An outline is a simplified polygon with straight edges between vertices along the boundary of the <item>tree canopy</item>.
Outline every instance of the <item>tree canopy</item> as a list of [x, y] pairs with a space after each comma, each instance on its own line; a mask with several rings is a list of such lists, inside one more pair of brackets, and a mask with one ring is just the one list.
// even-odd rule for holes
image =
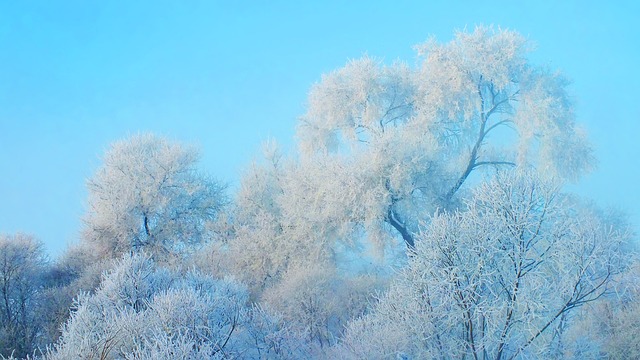
[[415, 68], [399, 61], [389, 65], [369, 57], [350, 61], [346, 66], [325, 75], [310, 91], [307, 111], [300, 121], [298, 136], [303, 157], [318, 157], [333, 154], [349, 154], [344, 167], [369, 167], [371, 182], [360, 183], [359, 193], [375, 192], [384, 194], [385, 206], [377, 207], [377, 216], [397, 230], [409, 247], [415, 246], [413, 236], [421, 219], [438, 208], [455, 208], [457, 194], [472, 174], [483, 169], [532, 166], [545, 175], [574, 180], [593, 166], [592, 152], [584, 133], [575, 123], [573, 108], [567, 90], [567, 80], [560, 74], [530, 63], [526, 58], [531, 46], [522, 36], [513, 31], [478, 26], [473, 32], [458, 32], [450, 43], [440, 44], [433, 39], [417, 47], [418, 59]]
[[198, 157], [197, 150], [148, 134], [134, 136], [114, 143], [105, 154], [102, 165], [88, 182], [89, 198], [85, 225], [84, 238], [102, 251], [116, 257], [123, 253], [145, 250], [158, 256], [166, 256], [187, 246], [207, 239], [207, 224], [213, 220], [226, 202], [223, 185], [199, 173], [195, 166]]

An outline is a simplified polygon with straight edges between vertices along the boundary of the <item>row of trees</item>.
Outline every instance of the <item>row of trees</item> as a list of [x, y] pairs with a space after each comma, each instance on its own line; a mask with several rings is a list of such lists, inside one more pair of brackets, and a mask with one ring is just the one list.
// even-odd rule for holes
[[275, 144], [266, 144], [264, 156], [243, 175], [237, 192], [229, 199], [225, 186], [198, 171], [196, 150], [152, 135], [139, 135], [114, 143], [103, 157], [103, 164], [88, 182], [89, 198], [81, 241], [53, 263], [48, 261], [37, 241], [26, 235], [0, 237], [0, 294], [3, 302], [0, 317], [0, 355], [22, 357], [32, 354], [50, 359], [88, 358], [161, 359], [258, 358], [456, 358], [495, 359], [617, 356], [633, 358], [640, 350], [626, 346], [638, 332], [638, 293], [637, 267], [630, 244], [631, 234], [620, 216], [603, 212], [561, 191], [562, 182], [576, 179], [593, 166], [592, 151], [575, 120], [563, 77], [527, 62], [528, 43], [515, 32], [481, 27], [470, 33], [460, 33], [447, 45], [432, 41], [420, 46], [417, 67], [364, 57], [326, 75], [310, 91], [307, 111], [298, 124], [299, 152], [292, 157], [281, 153]]

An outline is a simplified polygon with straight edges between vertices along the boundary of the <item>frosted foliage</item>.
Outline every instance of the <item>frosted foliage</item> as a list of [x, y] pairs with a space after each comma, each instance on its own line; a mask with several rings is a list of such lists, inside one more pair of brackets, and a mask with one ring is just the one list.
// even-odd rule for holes
[[[376, 230], [382, 237], [389, 236], [380, 229], [389, 199], [385, 196], [384, 182], [364, 177], [374, 174], [348, 171], [359, 167], [344, 167], [344, 162], [332, 157], [321, 158], [316, 161], [295, 161], [267, 155], [264, 163], [256, 164], [245, 173], [238, 194], [234, 216], [233, 238], [229, 240], [229, 271], [249, 285], [253, 296], [279, 312], [291, 327], [316, 346], [324, 347], [333, 343], [347, 321], [362, 312], [366, 296], [384, 281], [372, 281], [366, 277], [354, 275], [349, 270], [341, 268], [343, 264], [338, 258], [348, 251], [359, 247], [365, 230], [369, 236]], [[361, 184], [373, 181], [378, 181], [377, 187], [365, 192]], [[381, 243], [390, 241], [385, 238]]]
[[[299, 165], [292, 162], [279, 160], [262, 165], [255, 164], [245, 175], [238, 194], [236, 215], [237, 223], [235, 230], [236, 237], [230, 246], [238, 249], [238, 255], [247, 259], [237, 259], [257, 273], [269, 277], [277, 277], [291, 262], [324, 261], [328, 255], [322, 243], [327, 240], [326, 234], [342, 224], [335, 221], [325, 222], [329, 216], [321, 211], [309, 212], [310, 207], [302, 208], [314, 202], [318, 205], [313, 193], [306, 193], [305, 188], [310, 185], [306, 181], [313, 181], [312, 176], [304, 173]], [[301, 196], [292, 196], [293, 191]], [[270, 252], [263, 252], [266, 247]], [[310, 216], [319, 216], [317, 219]]]
[[287, 271], [283, 281], [267, 290], [263, 297], [263, 302], [280, 313], [286, 322], [299, 334], [303, 335], [309, 344], [322, 348], [334, 344], [348, 321], [360, 315], [365, 311], [371, 292], [380, 287], [381, 280], [368, 276], [349, 276], [314, 265], [308, 265], [303, 268], [292, 268]]
[[282, 165], [278, 157], [264, 166], [254, 165], [243, 177], [237, 195], [234, 216], [236, 220], [233, 232], [233, 240], [229, 245], [232, 256], [233, 267], [238, 275], [255, 291], [277, 278], [286, 267], [289, 259], [296, 246], [295, 241], [288, 239], [285, 234], [286, 226], [283, 222], [282, 211], [279, 201], [282, 191], [280, 182], [283, 175]]
[[184, 248], [185, 244], [198, 243], [207, 237], [207, 222], [214, 219], [224, 201], [222, 186], [199, 174], [194, 167], [198, 155], [193, 149], [150, 135], [139, 135], [114, 143], [104, 156], [102, 165], [88, 183], [89, 192], [88, 211], [85, 221], [85, 238], [112, 257], [127, 251], [145, 249], [160, 256]]
[[[302, 154], [312, 157], [328, 153], [362, 156], [379, 161], [383, 167], [406, 167], [394, 174], [389, 190], [401, 194], [406, 192], [395, 186], [411, 187], [410, 193], [419, 197], [425, 196], [424, 190], [435, 184], [439, 194], [428, 194], [435, 199], [434, 207], [450, 207], [453, 198], [473, 171], [499, 166], [535, 166], [543, 175], [574, 179], [589, 169], [593, 160], [591, 150], [582, 131], [576, 128], [572, 106], [567, 93], [567, 82], [561, 76], [530, 64], [526, 58], [530, 45], [516, 32], [488, 27], [480, 27], [471, 32], [459, 32], [450, 43], [440, 44], [433, 40], [417, 47], [419, 55], [418, 66], [414, 69], [400, 63], [385, 65], [367, 57], [349, 62], [345, 67], [324, 76], [310, 91], [307, 112], [302, 118], [298, 130]], [[392, 208], [399, 222], [408, 221], [412, 217]], [[418, 178], [430, 178], [430, 183], [419, 182]], [[362, 155], [368, 153], [383, 154], [388, 156]], [[496, 146], [505, 139], [507, 146]]]
[[[339, 245], [353, 250], [361, 247], [364, 236], [374, 241], [381, 250], [394, 241], [384, 227], [384, 222], [391, 199], [388, 195], [384, 176], [395, 169], [377, 169], [355, 166], [346, 160], [334, 157], [322, 157], [309, 161], [292, 161], [280, 157], [253, 166], [243, 177], [236, 201], [234, 217], [233, 239], [229, 243], [234, 270], [241, 279], [247, 282], [254, 291], [260, 292], [265, 288], [279, 282], [285, 272], [292, 267], [306, 267], [309, 263], [335, 266]], [[369, 161], [369, 166], [375, 167], [380, 165]]]
[[303, 236], [316, 238], [316, 242], [328, 241], [332, 242], [338, 239], [344, 239], [348, 244], [361, 224], [368, 221], [373, 222], [382, 218], [384, 209], [388, 202], [383, 191], [378, 187], [369, 187], [368, 192], [364, 192], [362, 184], [370, 184], [373, 179], [367, 178], [370, 174], [358, 172], [358, 168], [335, 158], [324, 157], [313, 161], [302, 161], [294, 168], [287, 172], [287, 176], [283, 185], [284, 194], [301, 194], [295, 197], [286, 195], [282, 197], [283, 215], [300, 231], [309, 232]]
[[525, 54], [527, 50], [525, 40], [518, 33], [481, 27], [470, 33], [458, 32], [452, 42], [443, 45], [439, 44], [433, 39], [417, 47], [419, 54], [423, 60], [417, 80], [419, 99], [417, 105], [419, 116], [415, 119], [427, 126], [444, 122], [464, 128], [470, 125], [463, 122], [478, 122], [478, 118], [483, 109], [483, 97], [479, 92], [490, 86], [495, 94], [503, 95], [510, 92], [526, 66]]
[[234, 358], [243, 354], [246, 358], [259, 357], [254, 352], [273, 353], [293, 351], [289, 343], [294, 337], [275, 319], [271, 319], [267, 313], [259, 309], [255, 310], [247, 306], [248, 293], [242, 285], [230, 279], [217, 280], [192, 271], [183, 275], [156, 267], [147, 255], [124, 256], [116, 263], [113, 269], [104, 275], [103, 281], [93, 295], [85, 294], [79, 297], [71, 317], [64, 326], [61, 338], [47, 355], [47, 359], [199, 359]]
[[560, 73], [552, 73], [542, 69], [535, 71], [530, 71], [523, 77], [519, 99], [518, 110], [514, 116], [514, 121], [520, 133], [521, 138], [519, 152], [520, 162], [527, 160], [534, 139], [539, 139], [539, 151], [537, 157], [531, 157], [531, 161], [537, 164], [542, 170], [554, 175], [570, 179], [575, 179], [589, 169], [594, 159], [584, 131], [573, 123], [574, 114], [565, 88], [569, 83]]
[[585, 307], [581, 312], [580, 320], [569, 328], [567, 345], [563, 349], [567, 358], [580, 359], [589, 357], [594, 358], [599, 357], [613, 359], [640, 359], [640, 344], [638, 340], [640, 336], [640, 263], [637, 254], [629, 269], [620, 277], [616, 278], [616, 291], [603, 302], [595, 303], [591, 306]]
[[13, 235], [4, 234], [0, 233], [0, 357], [12, 355], [23, 357], [29, 354], [46, 339], [43, 333], [44, 322], [40, 315], [46, 304], [46, 300], [43, 294], [46, 283], [45, 278], [48, 262], [43, 250], [42, 244], [32, 236], [20, 233]]
[[578, 211], [579, 206], [564, 197], [553, 183], [537, 178], [533, 173], [500, 174], [496, 179], [480, 186], [468, 204], [468, 211], [445, 213], [435, 216], [428, 227], [420, 234], [415, 253], [392, 288], [373, 308], [372, 312], [349, 326], [341, 348], [356, 358], [401, 355], [418, 358], [460, 358], [468, 356], [499, 359], [552, 357], [555, 336], [562, 330], [562, 321], [567, 321], [576, 308], [599, 299], [610, 290], [612, 277], [624, 270], [624, 258], [619, 248], [628, 235], [606, 225], [596, 215], [587, 211]]
[[386, 67], [374, 59], [367, 57], [351, 61], [343, 68], [323, 76], [321, 81], [312, 88], [309, 97], [308, 113], [303, 118], [301, 128], [310, 130], [299, 132], [306, 150], [321, 149], [335, 149], [339, 144], [341, 136], [351, 142], [367, 140], [382, 133], [385, 127], [405, 121], [410, 116], [413, 89], [411, 71], [406, 65], [399, 63]]
[[291, 269], [287, 274], [283, 282], [268, 290], [265, 296], [265, 302], [275, 309], [284, 314], [289, 322], [294, 322], [299, 332], [307, 335], [309, 341], [318, 341], [321, 345], [330, 342], [329, 318], [338, 305], [334, 296], [328, 296], [331, 292], [331, 274], [325, 271], [314, 269], [310, 271], [306, 269]]

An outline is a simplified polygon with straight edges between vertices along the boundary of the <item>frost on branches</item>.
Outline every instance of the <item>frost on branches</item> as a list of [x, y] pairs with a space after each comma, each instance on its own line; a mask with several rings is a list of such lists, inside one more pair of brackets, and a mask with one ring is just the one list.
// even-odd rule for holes
[[48, 309], [44, 293], [47, 281], [48, 260], [44, 252], [42, 244], [31, 236], [24, 234], [11, 235], [0, 233], [0, 359], [5, 355], [13, 354], [19, 357], [32, 353], [46, 338], [44, 333], [45, 321], [40, 314]]
[[258, 307], [248, 306], [247, 291], [241, 284], [229, 279], [219, 280], [193, 272], [181, 274], [157, 267], [147, 255], [126, 255], [104, 276], [101, 284], [94, 294], [84, 294], [77, 299], [75, 309], [63, 329], [62, 336], [45, 358], [50, 360], [61, 359], [207, 359], [275, 357], [280, 358], [297, 358], [303, 343], [281, 323], [277, 317]]
[[575, 125], [573, 109], [566, 90], [567, 81], [559, 74], [530, 64], [526, 57], [529, 47], [525, 39], [515, 32], [479, 27], [472, 33], [459, 32], [450, 43], [440, 44], [432, 40], [418, 47], [419, 61], [416, 69], [400, 62], [389, 65], [368, 57], [351, 61], [344, 67], [323, 76], [310, 92], [307, 112], [302, 118], [298, 131], [303, 157], [313, 157], [348, 155], [349, 159], [343, 161], [345, 168], [364, 167], [375, 173], [366, 178], [377, 181], [360, 183], [360, 195], [370, 191], [384, 193], [385, 208], [374, 208], [378, 217], [396, 230], [409, 247], [413, 247], [418, 223], [436, 208], [455, 208], [457, 195], [472, 173], [482, 169], [534, 165], [540, 173], [574, 180], [591, 167], [592, 153], [582, 130]]
[[184, 249], [186, 245], [197, 243], [207, 239], [207, 223], [215, 219], [225, 200], [222, 185], [198, 173], [195, 166], [199, 154], [194, 150], [152, 135], [137, 135], [113, 144], [104, 156], [102, 165], [88, 183], [89, 197], [84, 238], [103, 254], [112, 257], [117, 257], [126, 252], [146, 251], [153, 254], [158, 258], [165, 258]]
[[584, 210], [559, 191], [553, 183], [528, 172], [501, 173], [493, 180], [479, 186], [467, 204], [468, 210], [443, 213], [435, 216], [428, 227], [419, 234], [415, 253], [390, 290], [374, 307], [371, 313], [350, 324], [341, 349], [356, 358], [386, 357], [402, 353], [413, 358], [462, 358], [487, 359], [552, 358], [560, 356], [558, 346], [562, 340], [562, 329], [575, 309], [599, 299], [610, 290], [615, 276], [624, 271], [625, 263], [621, 247], [626, 240], [626, 234], [606, 225], [597, 215]]

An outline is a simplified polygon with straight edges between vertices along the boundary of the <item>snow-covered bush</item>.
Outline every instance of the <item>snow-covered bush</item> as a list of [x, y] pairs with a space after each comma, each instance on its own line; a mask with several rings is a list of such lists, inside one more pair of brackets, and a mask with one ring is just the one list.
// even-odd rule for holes
[[157, 267], [148, 255], [125, 255], [105, 276], [94, 294], [85, 294], [77, 298], [74, 312], [64, 326], [61, 338], [45, 357], [49, 359], [193, 359], [281, 357], [296, 357], [302, 351], [294, 334], [284, 327], [278, 317], [260, 308], [249, 306], [247, 287], [231, 279], [216, 279], [191, 271], [183, 274]]

